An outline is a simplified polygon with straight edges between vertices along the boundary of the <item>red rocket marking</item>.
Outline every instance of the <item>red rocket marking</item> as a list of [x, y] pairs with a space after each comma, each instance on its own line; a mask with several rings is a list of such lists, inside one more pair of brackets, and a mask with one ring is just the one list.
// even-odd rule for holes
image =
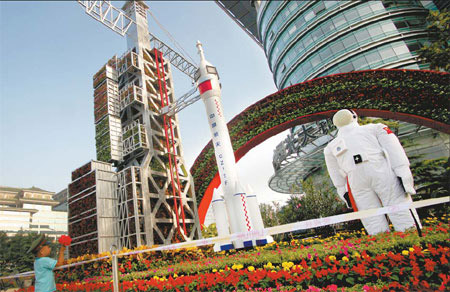
[[382, 128], [388, 133], [386, 134], [392, 134], [393, 132], [389, 129], [390, 128], [386, 126], [387, 127]]
[[245, 216], [246, 224], [249, 232], [250, 230], [251, 232], [251, 227], [249, 219], [247, 210], [246, 205], [244, 194], [239, 195], [241, 196], [241, 200], [243, 204]]
[[211, 80], [208, 80], [198, 85], [199, 90], [200, 94], [202, 94], [207, 91], [211, 90], [212, 88]]
[[217, 99], [214, 99], [214, 100], [216, 107], [217, 112], [220, 117], [222, 117], [222, 114], [220, 110], [219, 101], [218, 103]]

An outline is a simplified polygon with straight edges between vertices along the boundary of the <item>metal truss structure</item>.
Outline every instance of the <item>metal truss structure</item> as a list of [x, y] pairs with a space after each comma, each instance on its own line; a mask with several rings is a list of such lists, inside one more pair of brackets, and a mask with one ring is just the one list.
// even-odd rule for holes
[[[88, 1], [78, 0], [78, 3], [84, 8], [86, 13], [96, 20], [100, 22], [115, 32], [123, 36], [128, 33], [129, 30], [132, 25], [136, 25], [136, 22], [123, 11], [113, 6], [110, 1]], [[164, 57], [168, 59], [172, 65], [188, 76], [194, 81], [194, 75], [198, 68], [184, 57], [151, 33], [149, 33], [150, 39], [150, 46], [162, 52]]]
[[108, 1], [84, 1], [78, 0], [77, 2], [84, 8], [86, 13], [95, 19], [101, 22], [108, 27], [114, 31], [124, 37], [130, 27], [134, 22], [133, 20], [123, 13], [123, 11], [115, 7]]
[[167, 58], [172, 65], [188, 76], [193, 80], [195, 74], [198, 69], [198, 67], [191, 63], [178, 53], [169, 46], [152, 34], [150, 32], [150, 39], [151, 47], [156, 48], [157, 50], [162, 52], [164, 57]]
[[197, 87], [194, 87], [189, 91], [179, 98], [173, 103], [169, 105], [162, 108], [160, 113], [172, 116], [174, 115], [183, 109], [199, 100], [201, 98], [199, 94], [193, 97], [190, 97], [194, 94], [197, 93]]

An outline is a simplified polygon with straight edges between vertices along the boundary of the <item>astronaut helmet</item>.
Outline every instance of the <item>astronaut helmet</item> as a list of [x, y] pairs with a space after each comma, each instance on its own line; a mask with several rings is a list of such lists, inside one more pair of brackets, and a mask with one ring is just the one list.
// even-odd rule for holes
[[346, 109], [342, 109], [335, 113], [333, 117], [333, 124], [339, 129], [342, 127], [346, 126], [353, 123], [357, 124], [357, 120], [358, 118], [356, 113], [352, 110]]

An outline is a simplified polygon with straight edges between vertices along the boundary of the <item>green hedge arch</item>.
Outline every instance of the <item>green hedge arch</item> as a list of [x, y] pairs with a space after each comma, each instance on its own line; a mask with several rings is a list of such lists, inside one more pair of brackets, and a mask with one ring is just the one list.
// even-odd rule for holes
[[[338, 110], [345, 108], [354, 109], [359, 115], [393, 119], [423, 125], [450, 134], [450, 107], [449, 103], [450, 91], [450, 74], [445, 72], [418, 70], [381, 69], [344, 73], [322, 77], [294, 85], [270, 95], [248, 107], [228, 123], [228, 127], [235, 155], [236, 162], [251, 149], [270, 137], [294, 126], [330, 117]], [[203, 222], [212, 197], [212, 189], [220, 184], [211, 140], [202, 150], [190, 170], [194, 180], [199, 210], [200, 221]]]

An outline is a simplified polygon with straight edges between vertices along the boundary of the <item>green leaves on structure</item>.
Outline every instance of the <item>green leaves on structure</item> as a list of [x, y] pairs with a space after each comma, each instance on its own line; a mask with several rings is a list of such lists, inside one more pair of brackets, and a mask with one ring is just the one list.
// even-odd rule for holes
[[109, 123], [109, 116], [106, 116], [106, 117], [96, 124], [96, 138], [95, 136], [96, 144], [97, 156], [97, 160], [101, 161], [108, 162], [111, 160], [111, 141]]

